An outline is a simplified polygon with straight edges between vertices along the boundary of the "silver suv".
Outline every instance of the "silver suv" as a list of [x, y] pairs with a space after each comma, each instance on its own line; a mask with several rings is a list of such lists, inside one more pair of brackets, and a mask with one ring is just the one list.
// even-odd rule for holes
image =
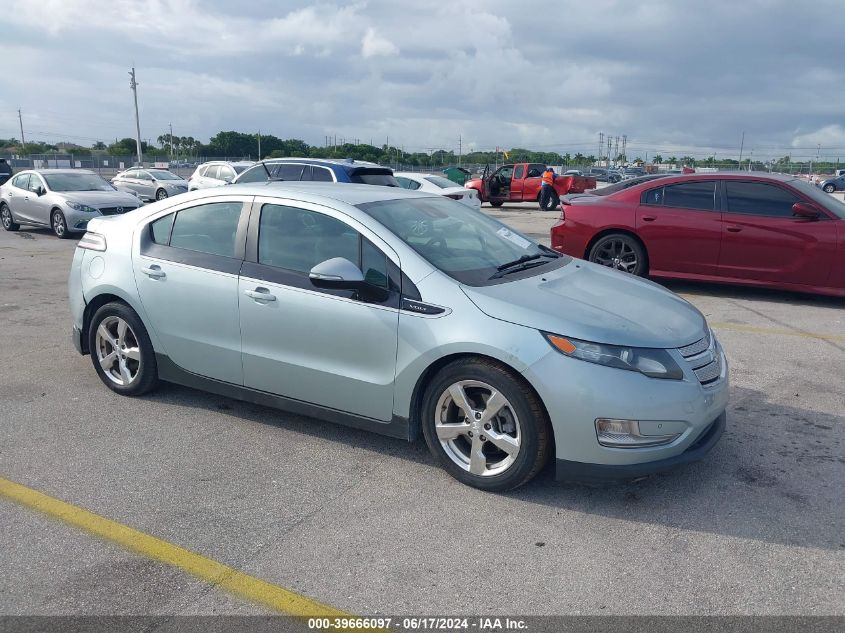
[[222, 186], [230, 183], [242, 172], [254, 164], [254, 162], [244, 161], [231, 162], [223, 161], [210, 161], [199, 165], [194, 172], [188, 179], [188, 190], [193, 191], [206, 188]]
[[728, 389], [727, 365], [721, 348], [701, 313], [684, 300], [652, 282], [558, 254], [458, 201], [401, 189], [350, 184], [268, 182], [211, 189], [151, 204], [128, 216], [93, 220], [76, 250], [68, 279], [74, 342], [79, 352], [90, 353], [94, 369], [107, 387], [128, 397], [147, 393], [163, 380], [410, 440], [422, 434], [439, 464], [460, 481], [487, 490], [507, 490], [531, 480], [554, 453], [559, 478], [596, 480], [638, 477], [699, 459], [711, 449], [724, 431]]

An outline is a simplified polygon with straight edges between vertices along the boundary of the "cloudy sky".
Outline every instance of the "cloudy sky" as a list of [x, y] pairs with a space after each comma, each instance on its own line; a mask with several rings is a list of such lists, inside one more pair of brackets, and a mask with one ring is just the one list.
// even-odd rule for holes
[[142, 138], [156, 139], [172, 122], [174, 133], [205, 140], [219, 130], [256, 131], [322, 144], [327, 135], [404, 146], [407, 152], [457, 148], [461, 137], [464, 150], [520, 147], [565, 152], [597, 153], [599, 133], [628, 136], [629, 156], [678, 153], [737, 155], [743, 130], [746, 154], [845, 157], [845, 36], [841, 0], [815, 0], [811, 3], [771, 0], [563, 0], [543, 2], [496, 0], [309, 2], [273, 0], [5, 0], [0, 45], [0, 138], [19, 136], [17, 109], [22, 109], [28, 139], [88, 143], [135, 135], [128, 69], [134, 63], [138, 72]]

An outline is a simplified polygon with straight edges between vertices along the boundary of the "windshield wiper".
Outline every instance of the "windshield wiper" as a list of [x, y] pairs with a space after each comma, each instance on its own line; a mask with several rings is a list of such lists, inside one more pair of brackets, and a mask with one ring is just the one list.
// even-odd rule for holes
[[489, 279], [495, 279], [500, 278], [507, 274], [543, 264], [547, 262], [539, 262], [529, 265], [529, 263], [544, 257], [551, 258], [555, 258], [560, 257], [555, 253], [544, 253], [542, 252], [531, 255], [524, 255], [515, 260], [508, 262], [497, 267], [497, 272], [492, 275]]

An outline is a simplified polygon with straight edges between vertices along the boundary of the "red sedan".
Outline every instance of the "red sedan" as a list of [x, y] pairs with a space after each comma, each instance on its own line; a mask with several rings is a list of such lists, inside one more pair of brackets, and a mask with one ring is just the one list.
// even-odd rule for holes
[[745, 173], [715, 173], [672, 176], [651, 180], [609, 195], [566, 196], [561, 205], [561, 220], [551, 228], [551, 243], [554, 250], [638, 275], [754, 285], [845, 297], [845, 204], [809, 184], [794, 177]]

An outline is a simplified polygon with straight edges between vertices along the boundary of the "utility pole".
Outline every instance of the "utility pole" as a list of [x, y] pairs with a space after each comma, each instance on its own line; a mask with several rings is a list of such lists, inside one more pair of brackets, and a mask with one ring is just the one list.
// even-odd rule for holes
[[741, 170], [742, 157], [744, 146], [744, 131], [742, 132], [741, 145], [739, 157], [739, 167]]
[[607, 149], [608, 165], [610, 165], [610, 163], [612, 152], [612, 139], [609, 134], [607, 137]]
[[174, 154], [173, 141], [172, 123], [169, 124], [170, 142], [170, 159], [172, 162]]
[[[599, 144], [598, 155], [599, 165], [601, 165], [602, 159], [602, 155], [604, 143], [604, 132], [599, 132]], [[607, 165], [608, 169], [611, 166], [608, 159]]]
[[626, 148], [627, 144], [627, 135], [623, 135], [622, 138], [622, 154], [624, 158], [624, 163], [627, 163], [627, 152]]
[[129, 73], [130, 77], [130, 87], [133, 91], [135, 111], [136, 127], [136, 140], [138, 160], [139, 166], [142, 166], [143, 161], [140, 130], [138, 104], [137, 95], [137, 86], [138, 86], [135, 75], [134, 65]]
[[23, 146], [25, 146], [25, 140], [22, 122], [22, 118], [21, 111], [22, 110], [18, 109], [18, 112], [20, 127], [22, 145], [21, 150], [21, 154], [24, 151]]
[[619, 137], [618, 134], [615, 138], [614, 160], [615, 163], [618, 162], [619, 148]]
[[258, 160], [262, 160], [261, 147], [261, 134], [259, 129], [258, 131], [257, 139], [258, 141]]
[[458, 164], [459, 168], [461, 166], [462, 152], [462, 135], [459, 135], [459, 151]]

